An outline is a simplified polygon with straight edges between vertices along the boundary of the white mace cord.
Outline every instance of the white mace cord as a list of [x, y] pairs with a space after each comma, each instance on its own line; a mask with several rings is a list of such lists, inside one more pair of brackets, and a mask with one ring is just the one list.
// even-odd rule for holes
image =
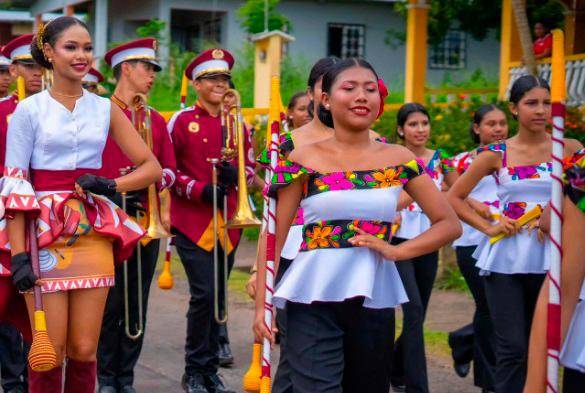
[[552, 244], [550, 268], [548, 273], [549, 281], [549, 298], [547, 314], [547, 393], [558, 393], [559, 379], [560, 327], [561, 309], [560, 302], [561, 298], [560, 275], [562, 252], [561, 236], [562, 218], [563, 184], [561, 179], [563, 168], [562, 162], [564, 153], [565, 89], [564, 33], [558, 29], [553, 31], [552, 76], [551, 90], [552, 106], [552, 139], [553, 143], [552, 154], [553, 169], [552, 176], [553, 180], [551, 202], [551, 223], [550, 240]]

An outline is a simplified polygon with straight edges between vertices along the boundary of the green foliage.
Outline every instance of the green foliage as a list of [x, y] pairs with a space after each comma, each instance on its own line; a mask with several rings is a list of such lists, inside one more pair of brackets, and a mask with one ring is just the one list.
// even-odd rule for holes
[[166, 37], [164, 37], [163, 33], [166, 27], [166, 23], [158, 19], [152, 19], [143, 26], [137, 28], [136, 32], [139, 37], [152, 37], [157, 39], [160, 46], [166, 41]]
[[[265, 31], [265, 0], [247, 0], [237, 11], [237, 16], [240, 22], [241, 28], [249, 34], [255, 34]], [[275, 9], [280, 2], [280, 0], [268, 0], [268, 31], [277, 30], [290, 32], [292, 26], [289, 20]]]
[[[501, 1], [485, 0], [430, 0], [430, 6], [428, 22], [428, 42], [432, 47], [442, 42], [449, 29], [457, 28], [469, 34], [473, 39], [481, 41], [486, 38], [491, 30], [499, 32], [501, 23]], [[564, 19], [564, 9], [558, 0], [527, 0], [527, 11], [531, 27], [537, 21], [546, 20], [551, 27], [562, 27]], [[385, 43], [395, 48], [404, 44], [406, 37], [405, 29], [390, 29], [386, 32]], [[406, 2], [397, 2], [394, 7], [396, 11], [405, 17], [407, 13]]]

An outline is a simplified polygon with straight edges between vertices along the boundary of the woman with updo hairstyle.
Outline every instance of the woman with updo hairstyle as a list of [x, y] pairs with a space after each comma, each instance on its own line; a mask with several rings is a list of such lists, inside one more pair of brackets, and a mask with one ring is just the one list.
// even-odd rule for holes
[[[510, 92], [509, 107], [518, 122], [518, 133], [509, 139], [481, 147], [476, 158], [449, 191], [448, 198], [461, 220], [485, 234], [473, 255], [485, 283], [485, 293], [495, 334], [496, 362], [494, 380], [496, 393], [513, 393], [522, 392], [526, 377], [529, 333], [536, 301], [544, 278], [549, 268], [550, 242], [540, 229], [540, 217], [523, 226], [518, 225], [518, 220], [528, 213], [547, 207], [551, 198], [552, 176], [551, 148], [552, 140], [547, 128], [551, 118], [551, 104], [550, 89], [547, 82], [541, 78], [526, 74], [515, 81]], [[495, 176], [497, 181], [497, 195], [499, 204], [499, 221], [487, 220], [469, 205], [466, 199], [482, 179], [490, 175]], [[582, 146], [576, 140], [565, 140], [565, 155], [570, 156]], [[494, 238], [499, 235], [504, 235], [500, 241]]]
[[[351, 58], [338, 61], [323, 77], [319, 117], [324, 124], [333, 128], [331, 138], [298, 146], [276, 168], [269, 193], [278, 197], [276, 224], [276, 256], [280, 253], [295, 213], [300, 206], [303, 210], [303, 242], [297, 255], [277, 286], [273, 300], [276, 307], [287, 315], [287, 331], [286, 352], [290, 370], [289, 376], [295, 392], [304, 393], [388, 393], [390, 386], [388, 371], [392, 355], [394, 324], [394, 307], [409, 300], [394, 264], [433, 251], [460, 235], [460, 227], [454, 213], [412, 153], [401, 146], [383, 143], [371, 137], [370, 129], [383, 110], [382, 85], [375, 71], [369, 63], [362, 59]], [[433, 224], [426, 232], [397, 246], [390, 245], [391, 227], [396, 214], [399, 196], [403, 188], [421, 205]], [[254, 327], [257, 343], [266, 338], [274, 342], [274, 335], [264, 324], [264, 292], [257, 292]], [[258, 286], [264, 288], [265, 260], [259, 260]], [[259, 255], [265, 255], [265, 245], [261, 244]]]
[[[392, 385], [397, 390], [428, 392], [428, 378], [426, 368], [423, 327], [426, 311], [438, 268], [438, 249], [429, 253], [420, 255], [415, 258], [401, 262], [397, 267], [409, 298], [409, 302], [403, 305], [404, 319], [402, 332], [395, 345], [391, 374]], [[436, 189], [441, 190], [445, 182], [449, 186], [456, 178], [451, 161], [442, 149], [433, 150], [427, 147], [431, 130], [430, 116], [426, 108], [418, 103], [406, 103], [397, 112], [397, 134], [403, 140], [404, 146], [414, 154], [424, 165], [425, 171], [432, 179]], [[418, 204], [409, 197], [407, 193], [402, 193], [399, 205], [400, 214], [399, 227], [392, 242], [397, 245], [419, 236], [430, 228], [431, 221]]]
[[[57, 354], [57, 367], [47, 372], [28, 371], [31, 391], [52, 393], [94, 393], [96, 377], [96, 353], [104, 306], [109, 287], [114, 286], [114, 263], [124, 261], [145, 232], [106, 197], [115, 193], [143, 189], [161, 178], [161, 167], [122, 111], [108, 100], [82, 89], [82, 79], [89, 70], [93, 60], [92, 42], [86, 25], [76, 18], [65, 16], [51, 21], [39, 31], [32, 44], [31, 51], [35, 61], [53, 72], [53, 83], [51, 87], [20, 102], [9, 123], [4, 177], [0, 180], [0, 194], [9, 202], [2, 210], [2, 228], [7, 227], [12, 257], [11, 271], [15, 286], [24, 293], [33, 328], [34, 303], [33, 286], [39, 286], [42, 293], [47, 323], [47, 332]], [[109, 134], [137, 167], [132, 173], [110, 180], [97, 175], [102, 165], [102, 151]], [[39, 249], [40, 277], [33, 273], [26, 234], [31, 219], [35, 223]]]
[[[455, 364], [455, 370], [459, 376], [464, 377], [470, 370], [470, 360], [473, 360], [474, 385], [487, 390], [493, 390], [495, 364], [494, 337], [493, 330], [486, 299], [483, 278], [475, 265], [477, 261], [472, 256], [475, 250], [485, 235], [471, 226], [463, 222], [463, 235], [452, 244], [456, 253], [458, 266], [472, 294], [476, 306], [470, 330], [469, 325], [449, 334], [449, 339]], [[486, 104], [479, 107], [474, 113], [470, 128], [470, 136], [479, 148], [508, 138], [508, 124], [506, 114], [494, 104]], [[470, 194], [467, 200], [474, 210], [488, 222], [492, 222], [499, 213], [499, 201], [497, 195], [497, 184], [493, 176], [485, 176], [477, 185]], [[458, 175], [463, 175], [477, 155], [477, 148], [472, 150], [458, 154], [453, 159], [453, 165]]]
[[287, 121], [290, 130], [294, 129], [299, 128], [304, 125], [309, 123], [312, 119], [309, 113], [309, 106], [311, 103], [310, 98], [306, 92], [302, 91], [297, 93], [292, 96], [287, 107]]

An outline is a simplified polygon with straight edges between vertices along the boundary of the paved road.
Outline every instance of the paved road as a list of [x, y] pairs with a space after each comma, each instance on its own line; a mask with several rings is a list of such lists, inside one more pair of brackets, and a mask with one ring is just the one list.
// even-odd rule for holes
[[[135, 386], [139, 393], [168, 393], [181, 392], [180, 383], [184, 365], [184, 353], [183, 349], [186, 326], [185, 317], [188, 301], [188, 288], [185, 280], [175, 277], [175, 289], [168, 291], [161, 291], [154, 282], [150, 299], [149, 314], [144, 349], [137, 368]], [[241, 379], [249, 364], [252, 338], [251, 334], [252, 304], [242, 296], [232, 296], [230, 300], [230, 313], [229, 328], [232, 347], [235, 357], [234, 368], [222, 370], [222, 374], [230, 387], [241, 393]], [[448, 331], [465, 323], [471, 318], [472, 302], [465, 294], [437, 291], [432, 296], [429, 311], [427, 328], [434, 330]], [[471, 393], [479, 391], [472, 386], [471, 378], [460, 379], [453, 372], [449, 358], [439, 354], [429, 358], [429, 374], [432, 393]], [[254, 250], [253, 245], [244, 245], [242, 249], [242, 259], [239, 265], [247, 265]]]

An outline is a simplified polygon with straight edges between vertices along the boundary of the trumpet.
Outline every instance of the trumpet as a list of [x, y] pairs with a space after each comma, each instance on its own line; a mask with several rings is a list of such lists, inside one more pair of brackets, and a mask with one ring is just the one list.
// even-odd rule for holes
[[[245, 167], [245, 160], [244, 143], [245, 139], [240, 94], [234, 89], [228, 89], [222, 98], [220, 107], [223, 145], [220, 158], [211, 159], [212, 169], [213, 199], [213, 217], [214, 249], [213, 253], [214, 267], [214, 317], [217, 323], [224, 324], [228, 321], [227, 301], [228, 257], [227, 245], [229, 241], [228, 229], [240, 229], [260, 226], [260, 222], [255, 216], [249, 203]], [[238, 168], [237, 191], [237, 203], [234, 215], [228, 221], [227, 204], [227, 197], [224, 196], [222, 210], [224, 224], [222, 230], [224, 250], [223, 257], [223, 285], [225, 295], [223, 301], [223, 314], [220, 310], [219, 287], [219, 256], [218, 249], [219, 237], [218, 233], [220, 229], [218, 215], [219, 208], [217, 198], [218, 174], [218, 165], [222, 162], [227, 162], [237, 157]], [[229, 102], [232, 98], [234, 102]]]
[[[127, 261], [124, 262], [123, 269], [125, 320], [125, 333], [130, 339], [137, 340], [144, 332], [143, 319], [142, 276], [142, 246], [146, 244], [151, 240], [156, 239], [168, 238], [173, 236], [163, 227], [160, 217], [159, 200], [155, 184], [150, 184], [147, 190], [148, 194], [148, 210], [145, 216], [147, 220], [145, 242], [142, 241], [137, 244], [136, 255], [137, 267], [137, 284], [138, 320], [135, 329], [135, 333], [131, 332], [129, 316], [129, 306], [128, 271]], [[134, 98], [131, 104], [131, 114], [132, 122], [150, 150], [153, 151], [153, 140], [150, 110], [148, 106], [146, 96], [142, 94], [137, 94]], [[126, 193], [122, 193], [122, 207], [125, 212], [127, 209], [127, 198]], [[136, 221], [141, 222], [144, 217], [142, 212], [136, 211]]]

